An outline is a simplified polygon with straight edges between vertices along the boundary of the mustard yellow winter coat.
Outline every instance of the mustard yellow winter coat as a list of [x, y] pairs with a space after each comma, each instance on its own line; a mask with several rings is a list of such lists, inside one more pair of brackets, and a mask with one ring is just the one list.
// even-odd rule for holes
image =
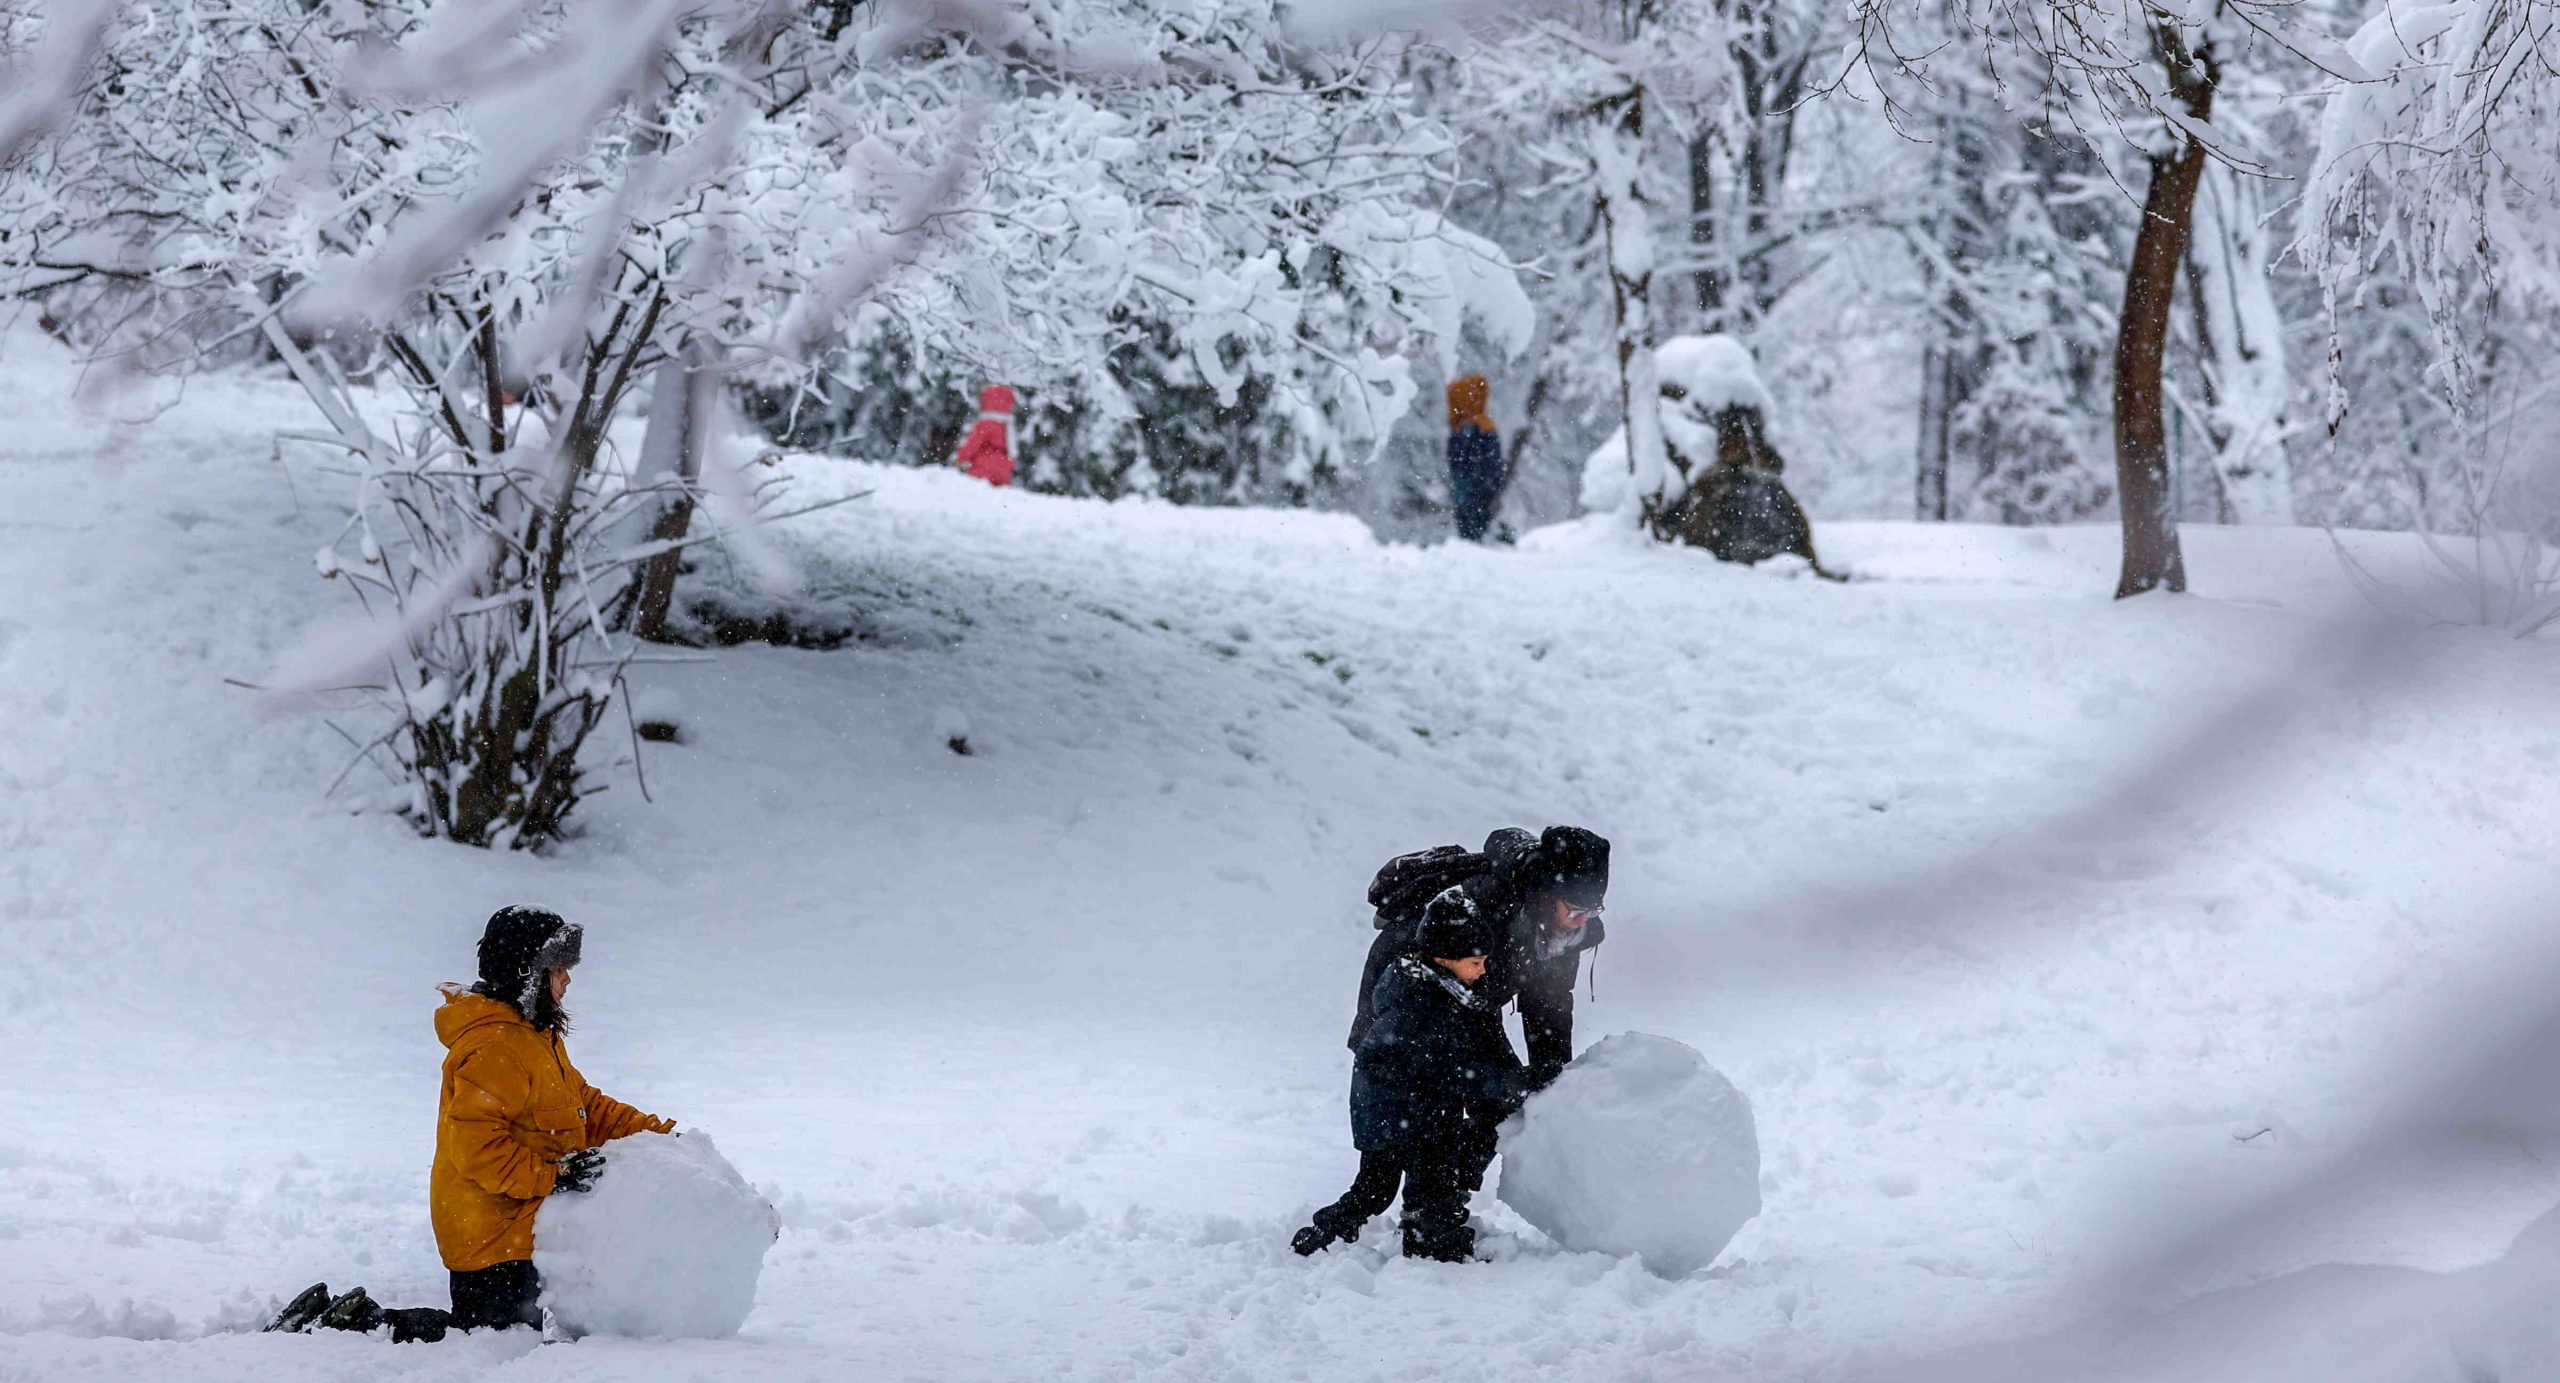
[[472, 1271], [533, 1256], [533, 1224], [540, 1201], [554, 1189], [557, 1161], [567, 1153], [642, 1131], [667, 1133], [674, 1125], [600, 1094], [571, 1064], [558, 1034], [537, 1031], [513, 1006], [446, 984], [434, 1027], [449, 1052], [443, 1064], [436, 1146], [430, 1185], [431, 1218], [442, 1260], [453, 1271]]

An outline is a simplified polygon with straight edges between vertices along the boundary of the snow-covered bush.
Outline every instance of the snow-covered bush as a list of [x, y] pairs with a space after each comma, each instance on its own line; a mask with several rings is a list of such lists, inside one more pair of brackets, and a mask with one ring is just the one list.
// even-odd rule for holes
[[1641, 1257], [1648, 1269], [1674, 1277], [1708, 1266], [1760, 1208], [1758, 1144], [1749, 1102], [1695, 1050], [1671, 1039], [1631, 1033], [1605, 1038], [1572, 1062], [1550, 1086], [1532, 1097], [1502, 1132], [1499, 1198], [1566, 1249]]
[[2033, 376], [2001, 358], [1949, 417], [1950, 454], [1974, 461], [1973, 472], [1963, 476], [1962, 500], [1955, 514], [2015, 525], [2081, 522], [2103, 514], [2113, 499], [2112, 473], [2084, 416], [2075, 416]]
[[[346, 581], [374, 619], [369, 636], [300, 670], [307, 686], [344, 678], [374, 686], [393, 723], [377, 742], [398, 766], [411, 792], [403, 810], [425, 832], [478, 846], [534, 846], [559, 836], [587, 786], [581, 751], [603, 717], [632, 650], [612, 647], [605, 611], [632, 594], [627, 561], [614, 559], [614, 530], [653, 513], [656, 494], [608, 471], [598, 436], [508, 438], [504, 413], [456, 406], [390, 431], [375, 431], [337, 372], [280, 337], [276, 344], [340, 430], [329, 439], [345, 452], [355, 502], [341, 537], [314, 559], [321, 576]], [[597, 380], [613, 360], [637, 352], [640, 343], [617, 339], [598, 344]], [[576, 412], [610, 417], [609, 399], [581, 400]]]
[[589, 1192], [549, 1196], [536, 1214], [534, 1260], [542, 1285], [542, 1303], [565, 1334], [679, 1338], [724, 1338], [735, 1334], [752, 1309], [763, 1258], [780, 1233], [778, 1214], [697, 1129], [670, 1135], [638, 1134], [604, 1145], [605, 1171]]

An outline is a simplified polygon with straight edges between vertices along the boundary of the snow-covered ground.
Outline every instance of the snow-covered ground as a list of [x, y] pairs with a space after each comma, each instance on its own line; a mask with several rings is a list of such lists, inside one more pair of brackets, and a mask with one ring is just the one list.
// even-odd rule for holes
[[[272, 382], [205, 380], [145, 422], [115, 429], [74, 409], [64, 362], [19, 336], [0, 364], [0, 1379], [605, 1378], [1194, 1379], [1800, 1377], [2060, 1328], [2127, 1227], [2243, 1197], [2360, 1126], [2379, 1076], [2449, 998], [2540, 945], [2560, 794], [2552, 644], [2425, 628], [2342, 658], [2339, 633], [2365, 613], [2321, 533], [2191, 531], [2196, 598], [2111, 603], [2113, 533], [1826, 524], [1817, 535], [1848, 586], [1562, 531], [1516, 551], [1382, 548], [1345, 517], [1068, 502], [987, 490], [955, 475], [788, 461], [798, 498], [871, 492], [772, 534], [803, 619], [856, 635], [836, 650], [735, 646], [644, 674], [687, 730], [586, 810], [587, 836], [548, 860], [433, 845], [322, 792], [348, 754], [336, 730], [242, 689], [345, 596], [312, 572], [341, 494], [313, 456], [272, 442], [300, 405]], [[1676, 1282], [1537, 1241], [1492, 1265], [1406, 1264], [1367, 1245], [1300, 1261], [1285, 1236], [1350, 1177], [1342, 1038], [1368, 928], [1360, 888], [1390, 853], [1553, 819], [1587, 822], [1617, 841], [1610, 923], [1579, 1037], [1650, 1030], [1699, 1047], [1752, 1099], [1763, 1145], [1765, 1209], [1713, 1271]], [[480, 920], [505, 901], [546, 903], [589, 928], [572, 1002], [580, 1067], [612, 1093], [709, 1131], [786, 1217], [745, 1334], [718, 1344], [480, 1338], [438, 1346], [232, 1333], [311, 1280], [367, 1285], [386, 1304], [443, 1303], [424, 1202], [435, 1089], [434, 982], [467, 976]], [[2447, 1270], [2493, 1258], [2560, 1186], [2527, 1152], [2487, 1150], [2260, 1252], [2234, 1278], [2339, 1260]], [[2387, 580], [2424, 581], [2412, 544], [2354, 538]], [[2252, 695], [2272, 709], [2195, 735], [2196, 718]], [[715, 559], [702, 582], [767, 601]]]

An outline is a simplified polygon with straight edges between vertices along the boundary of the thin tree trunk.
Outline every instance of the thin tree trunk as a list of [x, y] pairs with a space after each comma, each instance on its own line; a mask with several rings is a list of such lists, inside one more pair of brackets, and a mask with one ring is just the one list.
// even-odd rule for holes
[[2294, 523], [2285, 416], [2291, 383], [2268, 267], [2269, 245], [2259, 214], [2260, 186], [2253, 176], [2228, 167], [2207, 167], [2196, 202], [2188, 246], [2187, 276], [2204, 400], [2204, 424], [2212, 449], [2212, 479], [2220, 523], [2287, 525]]
[[1754, 320], [1764, 320], [1776, 306], [1771, 246], [1774, 205], [1785, 175], [1793, 112], [1789, 110], [1774, 114], [1755, 114], [1750, 134], [1745, 144], [1743, 182], [1748, 205], [1744, 236], [1748, 257], [1741, 277], [1750, 290]]
[[1659, 394], [1650, 303], [1655, 258], [1650, 213], [1643, 201], [1641, 171], [1645, 88], [1631, 81], [1624, 91], [1594, 104], [1589, 138], [1598, 191], [1598, 207], [1612, 293], [1615, 362], [1630, 475], [1629, 498], [1650, 530], [1662, 537], [1661, 514], [1685, 492], [1685, 476], [1674, 478], [1660, 427]]
[[1715, 219], [1715, 195], [1712, 151], [1714, 142], [1711, 135], [1702, 131], [1688, 145], [1688, 169], [1690, 181], [1691, 241], [1702, 249], [1700, 266], [1693, 273], [1694, 298], [1702, 330], [1718, 330], [1727, 297], [1726, 268], [1712, 251], [1719, 235]]
[[[716, 405], [717, 375], [689, 349], [683, 358], [662, 363], [643, 449], [643, 483], [674, 483], [644, 541], [676, 543], [688, 534], [708, 431]], [[641, 569], [630, 627], [635, 638], [662, 641], [684, 555], [681, 548], [671, 547], [648, 558]]]
[[1944, 522], [1948, 517], [1948, 483], [1954, 361], [1951, 347], [1935, 343], [1924, 350], [1915, 490], [1915, 515], [1920, 521]]
[[[2175, 519], [2167, 443], [2163, 370], [2175, 296], [2208, 151], [2190, 134], [2171, 153], [2151, 156], [2149, 185], [2126, 284], [2115, 359], [2114, 425], [2123, 547], [2118, 599], [2160, 588], [2182, 593], [2187, 585]], [[2172, 23], [2154, 21], [2154, 42], [2169, 74], [2172, 92], [2196, 120], [2208, 120], [2219, 74], [2208, 44], [2190, 53]]]

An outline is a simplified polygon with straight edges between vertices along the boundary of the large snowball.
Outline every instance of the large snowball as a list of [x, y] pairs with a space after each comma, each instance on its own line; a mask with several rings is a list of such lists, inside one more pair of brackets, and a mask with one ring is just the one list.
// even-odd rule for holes
[[534, 1260], [545, 1304], [568, 1335], [721, 1338], [734, 1335], [751, 1310], [764, 1254], [779, 1233], [777, 1213], [698, 1130], [673, 1135], [637, 1134], [604, 1145], [605, 1172], [591, 1191], [549, 1196], [536, 1215]]
[[1565, 1249], [1639, 1256], [1650, 1271], [1677, 1276], [1708, 1265], [1760, 1207], [1758, 1146], [1752, 1113], [1744, 1096], [1692, 1048], [1667, 1038], [1631, 1033], [1606, 1038], [1570, 1064], [1547, 1089], [1533, 1096], [1501, 1132], [1499, 1198]]

